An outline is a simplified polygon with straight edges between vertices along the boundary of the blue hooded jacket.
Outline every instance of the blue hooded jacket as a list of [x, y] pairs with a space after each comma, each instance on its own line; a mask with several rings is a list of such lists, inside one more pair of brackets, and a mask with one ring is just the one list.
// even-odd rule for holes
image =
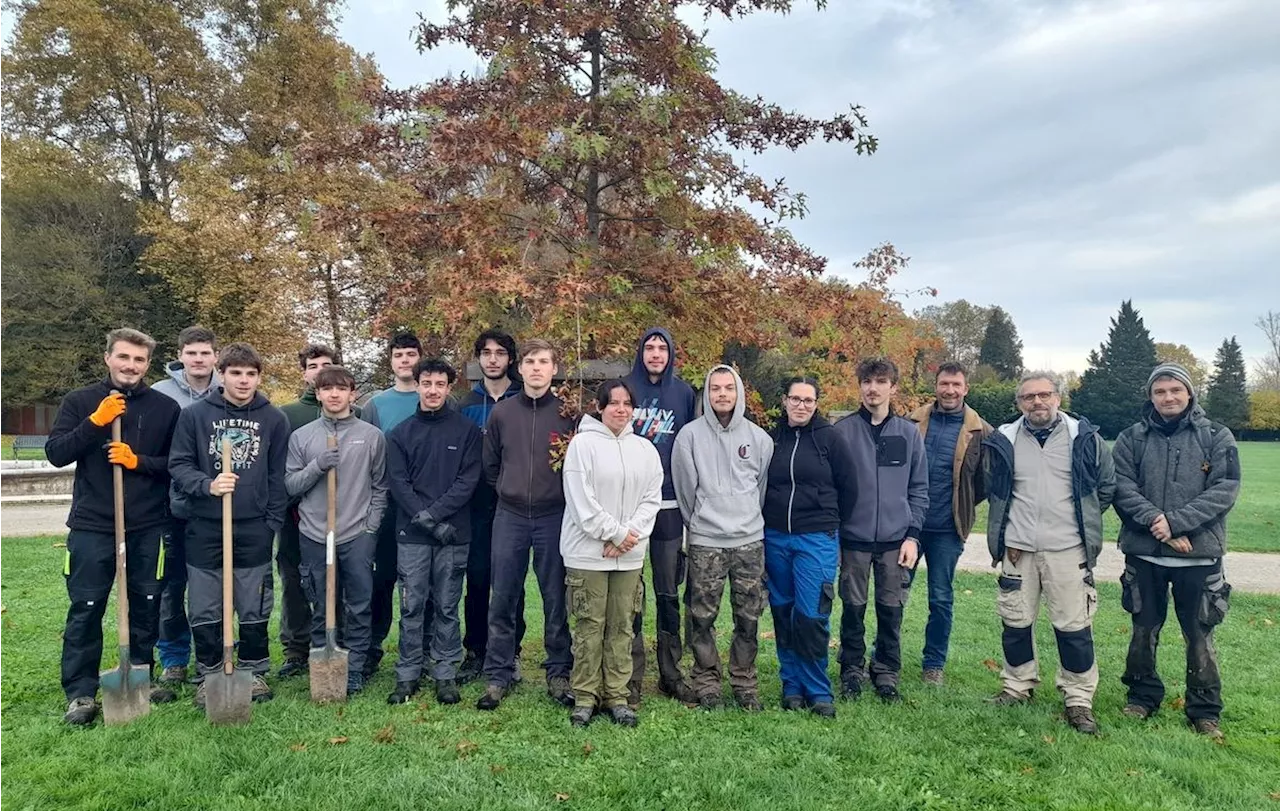
[[[634, 391], [636, 398], [633, 426], [635, 433], [651, 441], [659, 452], [664, 474], [662, 494], [664, 509], [677, 507], [671, 469], [671, 458], [674, 441], [681, 428], [695, 418], [695, 396], [692, 386], [675, 376], [676, 345], [670, 333], [661, 327], [652, 327], [643, 334], [638, 342], [632, 372], [625, 378]], [[661, 337], [669, 347], [670, 359], [658, 383], [651, 383], [643, 358], [645, 342], [656, 335]]]

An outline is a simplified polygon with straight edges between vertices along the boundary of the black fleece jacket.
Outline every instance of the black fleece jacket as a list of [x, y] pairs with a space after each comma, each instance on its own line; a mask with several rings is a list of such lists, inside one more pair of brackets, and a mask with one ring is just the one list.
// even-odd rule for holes
[[763, 514], [767, 528], [790, 534], [803, 534], [838, 531], [842, 523], [851, 516], [856, 500], [855, 472], [851, 448], [845, 438], [820, 415], [815, 414], [807, 425], [798, 427], [787, 426], [785, 417], [774, 433], [774, 452], [770, 466]]
[[398, 542], [437, 544], [438, 540], [413, 522], [414, 516], [426, 509], [436, 521], [452, 524], [457, 531], [455, 544], [464, 544], [470, 541], [470, 511], [467, 506], [481, 478], [481, 432], [475, 423], [450, 406], [430, 413], [419, 408], [414, 416], [401, 422], [387, 436], [387, 465], [389, 484], [393, 500], [397, 507], [396, 527]]
[[522, 392], [494, 406], [488, 421], [483, 446], [483, 460], [485, 480], [496, 489], [500, 507], [529, 518], [546, 516], [563, 511], [565, 503], [561, 470], [552, 468], [551, 444], [558, 439], [567, 439], [576, 427], [576, 421], [559, 415], [563, 402], [549, 392], [535, 400]]
[[[106, 444], [111, 441], [111, 426], [98, 427], [87, 419], [115, 387], [107, 380], [71, 392], [65, 396], [58, 411], [45, 448], [46, 457], [57, 468], [76, 462], [71, 510], [67, 522], [69, 528], [99, 532], [112, 532], [114, 528], [114, 501], [111, 466], [107, 459]], [[125, 524], [127, 532], [164, 524], [169, 520], [168, 501], [169, 474], [167, 468], [171, 442], [180, 409], [175, 401], [142, 383], [130, 390], [121, 389], [126, 399], [126, 410], [122, 418], [122, 439], [138, 457], [137, 469], [123, 471]]]

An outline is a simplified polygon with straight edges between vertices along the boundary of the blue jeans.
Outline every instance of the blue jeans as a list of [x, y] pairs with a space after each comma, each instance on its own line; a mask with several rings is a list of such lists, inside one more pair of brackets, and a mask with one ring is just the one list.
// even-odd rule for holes
[[802, 696], [808, 703], [833, 701], [833, 693], [827, 670], [829, 656], [830, 618], [835, 592], [834, 582], [839, 568], [839, 543], [836, 533], [788, 534], [765, 528], [765, 582], [774, 623], [777, 652], [784, 696]]
[[921, 534], [921, 554], [917, 562], [924, 560], [927, 564], [929, 619], [926, 625], [922, 664], [923, 669], [943, 669], [946, 661], [952, 627], [954, 595], [953, 583], [956, 567], [963, 550], [964, 541], [955, 531], [936, 532], [924, 530]]

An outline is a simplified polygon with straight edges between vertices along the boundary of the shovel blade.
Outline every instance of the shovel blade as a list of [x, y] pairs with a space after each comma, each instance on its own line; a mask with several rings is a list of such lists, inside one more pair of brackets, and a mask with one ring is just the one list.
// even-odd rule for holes
[[100, 685], [102, 693], [102, 710], [105, 725], [122, 725], [149, 714], [150, 710], [150, 693], [151, 689], [150, 668], [145, 665], [131, 665], [126, 658], [117, 667], [100, 673]]
[[205, 674], [206, 714], [210, 723], [221, 726], [245, 724], [251, 720], [251, 703], [253, 679], [251, 671], [236, 669], [229, 674], [219, 669]]
[[341, 648], [329, 646], [311, 649], [309, 656], [309, 674], [311, 698], [313, 702], [322, 704], [340, 702], [345, 702], [347, 698], [348, 668], [349, 652]]

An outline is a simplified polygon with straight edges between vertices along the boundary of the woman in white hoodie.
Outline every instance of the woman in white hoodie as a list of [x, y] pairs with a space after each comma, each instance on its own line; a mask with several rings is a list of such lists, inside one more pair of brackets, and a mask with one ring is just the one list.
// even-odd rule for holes
[[584, 416], [568, 448], [562, 470], [566, 504], [559, 547], [565, 562], [569, 607], [574, 620], [572, 685], [576, 703], [569, 719], [574, 726], [587, 726], [597, 709], [622, 726], [636, 726], [637, 716], [627, 703], [631, 664], [632, 622], [642, 600], [640, 579], [649, 537], [662, 501], [663, 470], [658, 452], [650, 442], [632, 432], [633, 393], [626, 382], [616, 379], [603, 382], [596, 395], [601, 417]]

